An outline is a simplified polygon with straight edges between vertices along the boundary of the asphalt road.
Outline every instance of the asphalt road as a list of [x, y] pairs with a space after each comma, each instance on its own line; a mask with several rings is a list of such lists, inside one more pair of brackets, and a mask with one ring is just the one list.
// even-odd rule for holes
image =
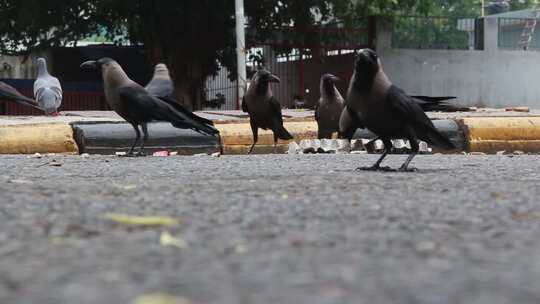
[[[270, 155], [257, 156], [138, 158], [57, 156], [38, 159], [21, 156], [0, 156], [0, 303], [109, 303], [130, 303], [139, 296], [150, 293], [164, 293], [184, 298], [183, 303], [247, 304], [256, 303], [299, 304], [306, 303], [349, 303], [353, 304], [404, 303], [540, 303], [540, 156], [419, 156], [413, 163], [420, 171], [413, 173], [370, 173], [353, 171], [357, 165], [369, 165], [376, 160], [376, 155]], [[164, 215], [180, 219], [178, 226], [146, 228], [117, 224], [104, 216], [110, 212], [131, 215]], [[180, 247], [164, 246], [159, 242], [164, 230], [183, 243]], [[390, 155], [388, 163], [397, 168], [406, 157]]]

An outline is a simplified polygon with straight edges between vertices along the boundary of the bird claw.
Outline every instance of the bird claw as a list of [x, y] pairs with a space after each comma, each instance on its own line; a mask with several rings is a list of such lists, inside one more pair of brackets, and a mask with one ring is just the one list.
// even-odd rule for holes
[[395, 172], [396, 170], [391, 168], [387, 166], [383, 167], [377, 166], [373, 166], [369, 167], [359, 167], [354, 170], [357, 171], [373, 171], [390, 172]]
[[143, 151], [140, 151], [134, 154], [136, 155], [134, 156], [139, 157], [144, 157], [148, 155]]
[[124, 157], [129, 157], [127, 158], [132, 157], [136, 157], [137, 155], [132, 152], [129, 152], [125, 154], [121, 154], [117, 156]]
[[418, 169], [413, 167], [402, 167], [397, 171], [402, 172], [418, 172]]

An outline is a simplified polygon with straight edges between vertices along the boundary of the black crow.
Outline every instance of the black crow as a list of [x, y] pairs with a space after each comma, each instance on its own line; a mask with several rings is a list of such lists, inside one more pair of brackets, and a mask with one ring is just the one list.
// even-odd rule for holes
[[249, 150], [248, 154], [252, 154], [251, 153], [258, 140], [258, 127], [265, 130], [270, 129], [274, 134], [274, 154], [276, 151], [276, 146], [278, 139], [288, 140], [293, 138], [291, 134], [284, 128], [281, 109], [281, 105], [273, 95], [270, 86], [270, 82], [280, 82], [279, 78], [266, 70], [262, 69], [257, 72], [253, 77], [250, 85], [242, 101], [242, 110], [248, 113], [250, 118], [250, 123], [253, 135], [253, 143]]
[[81, 64], [81, 68], [90, 68], [100, 70], [102, 74], [104, 83], [104, 88], [106, 100], [111, 108], [134, 127], [136, 138], [128, 154], [132, 156], [135, 147], [140, 139], [141, 135], [139, 129], [140, 125], [144, 135], [139, 152], [135, 155], [143, 155], [143, 151], [145, 143], [148, 138], [147, 123], [153, 121], [166, 121], [171, 123], [174, 127], [184, 129], [191, 129], [200, 133], [215, 136], [219, 136], [219, 131], [213, 126], [213, 122], [198, 116], [194, 114], [173, 100], [166, 98], [158, 98], [153, 96], [141, 86], [130, 79], [123, 70], [121, 66], [114, 60], [109, 58], [102, 58], [96, 61], [88, 61]]
[[343, 112], [349, 121], [365, 127], [374, 133], [383, 141], [385, 148], [384, 153], [372, 167], [358, 169], [369, 170], [386, 170], [390, 168], [381, 168], [380, 164], [390, 151], [392, 147], [391, 139], [402, 138], [410, 140], [412, 153], [401, 167], [399, 171], [408, 171], [410, 163], [419, 150], [418, 139], [422, 140], [432, 145], [445, 149], [455, 149], [454, 144], [437, 130], [420, 105], [411, 97], [406, 94], [403, 90], [392, 84], [384, 72], [378, 57], [374, 50], [364, 49], [357, 56], [353, 75], [351, 79], [347, 95], [346, 106]]
[[332, 74], [325, 74], [321, 77], [320, 84], [320, 92], [321, 96], [315, 107], [315, 116], [318, 126], [318, 139], [331, 138], [334, 132], [339, 132], [339, 124], [340, 116], [344, 106], [344, 99], [334, 84], [340, 79]]

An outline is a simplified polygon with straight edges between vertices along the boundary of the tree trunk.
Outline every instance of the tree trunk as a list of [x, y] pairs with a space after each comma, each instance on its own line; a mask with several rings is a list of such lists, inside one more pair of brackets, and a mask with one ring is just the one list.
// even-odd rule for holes
[[220, 2], [191, 0], [177, 5], [183, 9], [187, 16], [179, 16], [177, 11], [170, 9], [165, 9], [166, 6], [161, 5], [162, 1], [152, 0], [139, 0], [141, 4], [141, 26], [139, 31], [152, 64], [163, 62], [167, 65], [174, 83], [174, 94], [178, 102], [194, 110], [201, 110], [206, 78], [218, 70], [217, 62], [232, 37], [228, 32], [223, 32], [223, 29], [232, 28], [233, 22], [225, 15], [215, 13], [215, 6], [219, 4], [232, 10], [233, 6], [228, 2]]

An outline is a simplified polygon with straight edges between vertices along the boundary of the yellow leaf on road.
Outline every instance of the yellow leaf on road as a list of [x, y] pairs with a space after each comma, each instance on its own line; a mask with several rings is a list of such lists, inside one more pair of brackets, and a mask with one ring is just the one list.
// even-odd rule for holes
[[187, 248], [187, 244], [185, 240], [172, 236], [168, 231], [164, 231], [161, 233], [160, 240], [160, 244], [163, 246], [169, 246], [176, 247], [182, 249]]
[[141, 226], [172, 226], [178, 224], [178, 220], [174, 218], [165, 216], [136, 216], [121, 214], [116, 214], [110, 213], [105, 215], [105, 217], [117, 223], [126, 225]]
[[130, 304], [190, 304], [192, 303], [189, 299], [181, 297], [177, 297], [172, 295], [161, 293], [157, 293], [153, 294], [148, 294], [142, 295], [133, 300]]

